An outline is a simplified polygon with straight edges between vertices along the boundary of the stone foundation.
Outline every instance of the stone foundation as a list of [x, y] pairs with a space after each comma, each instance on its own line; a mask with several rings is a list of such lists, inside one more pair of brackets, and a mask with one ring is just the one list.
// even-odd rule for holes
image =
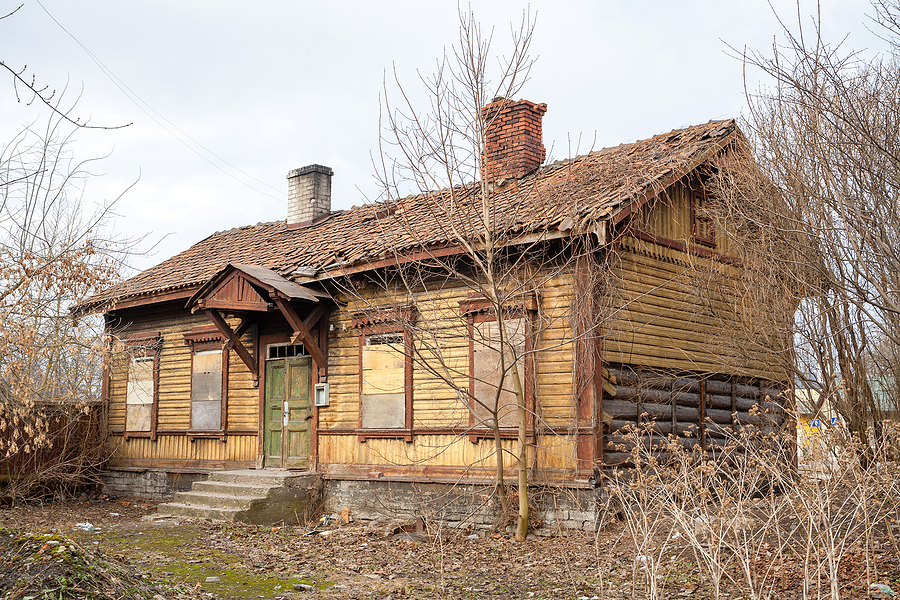
[[[348, 507], [355, 519], [362, 521], [385, 519], [406, 521], [419, 517], [441, 522], [448, 526], [460, 528], [487, 529], [494, 525], [501, 513], [499, 502], [492, 494], [492, 485], [470, 485], [381, 480], [352, 480], [326, 479], [325, 484], [325, 512], [339, 514], [344, 507]], [[598, 492], [591, 488], [535, 487], [529, 490], [534, 511], [532, 522], [536, 533], [554, 534], [566, 529], [593, 531], [597, 529], [601, 513], [598, 501]]]
[[[324, 480], [324, 514], [339, 514], [346, 506], [357, 521], [393, 520], [409, 521], [419, 517], [451, 527], [484, 530], [492, 527], [499, 521], [501, 510], [498, 499], [493, 495], [493, 486], [485, 484], [462, 484], [414, 482], [383, 479], [331, 479]], [[601, 518], [599, 491], [589, 487], [563, 487], [536, 486], [528, 488], [533, 509], [532, 528], [538, 535], [557, 534], [569, 529], [591, 531], [596, 530]], [[172, 500], [175, 493], [189, 491], [194, 481], [207, 481], [209, 473], [203, 472], [178, 472], [134, 468], [105, 471], [103, 478], [109, 493], [158, 500]], [[517, 500], [513, 499], [514, 505], [507, 521], [500, 526], [514, 526]]]
[[205, 472], [173, 472], [161, 470], [131, 468], [110, 470], [100, 474], [109, 494], [132, 496], [156, 500], [171, 500], [176, 492], [189, 491], [194, 481], [205, 481], [209, 474]]

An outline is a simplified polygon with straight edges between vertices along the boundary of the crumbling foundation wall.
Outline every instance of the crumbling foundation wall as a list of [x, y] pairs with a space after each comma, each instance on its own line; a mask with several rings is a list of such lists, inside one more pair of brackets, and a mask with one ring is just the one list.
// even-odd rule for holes
[[[491, 484], [466, 484], [432, 483], [378, 479], [371, 480], [325, 479], [325, 512], [339, 514], [346, 507], [358, 521], [391, 520], [407, 521], [419, 517], [455, 528], [482, 530], [491, 528], [499, 522], [501, 531], [513, 526], [518, 502], [514, 500], [505, 523], [500, 504]], [[536, 534], [555, 534], [569, 530], [596, 531], [601, 517], [598, 492], [590, 487], [563, 487], [535, 486], [528, 488], [533, 507], [532, 528]]]
[[209, 473], [203, 472], [177, 472], [162, 470], [134, 468], [122, 468], [103, 472], [101, 476], [108, 493], [117, 495], [138, 497], [155, 500], [171, 500], [176, 492], [190, 490], [194, 481], [202, 481], [207, 479]]

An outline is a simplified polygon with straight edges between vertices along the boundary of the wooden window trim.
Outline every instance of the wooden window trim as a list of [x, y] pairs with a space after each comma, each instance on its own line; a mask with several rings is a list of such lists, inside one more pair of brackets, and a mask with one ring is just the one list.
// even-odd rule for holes
[[[125, 371], [126, 395], [126, 417], [123, 432], [123, 440], [127, 441], [133, 438], [149, 438], [152, 442], [157, 440], [157, 429], [159, 398], [159, 384], [160, 358], [163, 339], [160, 332], [150, 334], [136, 335], [125, 338], [122, 342], [128, 351], [128, 364]], [[153, 355], [153, 398], [150, 417], [150, 431], [130, 432], [127, 428], [127, 386], [131, 360], [135, 358], [147, 357]]]
[[[198, 439], [218, 439], [224, 442], [227, 438], [227, 419], [229, 362], [230, 350], [225, 342], [224, 336], [213, 326], [194, 327], [189, 333], [184, 334], [185, 344], [191, 348], [191, 363], [190, 367], [191, 381], [191, 393], [190, 397], [191, 415], [187, 433], [188, 439], [192, 442]], [[222, 385], [220, 415], [220, 424], [218, 429], [204, 430], [193, 430], [193, 379], [194, 357], [199, 351], [222, 351]]]
[[[716, 248], [717, 244], [714, 220], [709, 215], [701, 214], [698, 208], [700, 204], [709, 202], [709, 198], [701, 182], [688, 185], [691, 220], [691, 238], [692, 242], [711, 248]], [[698, 222], [705, 221], [709, 235], [704, 238], [699, 232]]]
[[[475, 426], [475, 361], [474, 357], [475, 347], [475, 324], [488, 321], [497, 321], [492, 302], [480, 294], [474, 293], [460, 303], [461, 314], [468, 318], [467, 329], [469, 350], [468, 355], [468, 392], [471, 404], [469, 414], [469, 439], [473, 444], [484, 438], [491, 438], [495, 435], [490, 428]], [[536, 311], [536, 298], [532, 295], [523, 295], [519, 300], [505, 303], [503, 308], [504, 318], [521, 318], [525, 320], [525, 357], [524, 390], [527, 413], [526, 424], [528, 442], [533, 444], [534, 432], [534, 401], [533, 376], [535, 371], [533, 347], [534, 330], [533, 317]], [[518, 427], [501, 427], [500, 432], [501, 439], [516, 439], [518, 435]]]
[[[413, 428], [413, 345], [410, 327], [418, 315], [415, 305], [358, 312], [352, 315], [352, 326], [358, 330], [358, 382], [359, 396], [358, 441], [363, 442], [370, 438], [387, 439], [403, 438], [407, 442], [412, 442]], [[391, 333], [402, 333], [404, 337], [404, 374], [405, 416], [403, 428], [389, 429], [363, 429], [363, 351], [367, 336]]]

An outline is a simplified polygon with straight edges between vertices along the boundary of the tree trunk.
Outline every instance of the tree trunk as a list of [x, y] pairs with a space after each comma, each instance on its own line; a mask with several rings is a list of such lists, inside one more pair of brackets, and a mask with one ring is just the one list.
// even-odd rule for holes
[[512, 375], [517, 399], [518, 423], [517, 465], [518, 475], [518, 516], [516, 534], [516, 541], [524, 541], [527, 537], [529, 525], [529, 512], [527, 466], [526, 456], [527, 452], [526, 436], [527, 430], [527, 413], [523, 388], [517, 363], [514, 359], [512, 363]]

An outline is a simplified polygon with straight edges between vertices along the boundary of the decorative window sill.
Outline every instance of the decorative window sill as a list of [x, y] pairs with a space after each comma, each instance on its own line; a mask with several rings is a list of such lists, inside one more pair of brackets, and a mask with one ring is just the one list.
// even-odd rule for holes
[[408, 442], [412, 442], [413, 436], [411, 429], [401, 428], [399, 429], [362, 429], [358, 430], [358, 438], [360, 442], [364, 442], [368, 439], [397, 439], [401, 438]]
[[217, 439], [222, 442], [225, 442], [227, 438], [227, 432], [220, 430], [212, 430], [208, 431], [187, 431], [188, 441], [193, 442], [198, 439]]

